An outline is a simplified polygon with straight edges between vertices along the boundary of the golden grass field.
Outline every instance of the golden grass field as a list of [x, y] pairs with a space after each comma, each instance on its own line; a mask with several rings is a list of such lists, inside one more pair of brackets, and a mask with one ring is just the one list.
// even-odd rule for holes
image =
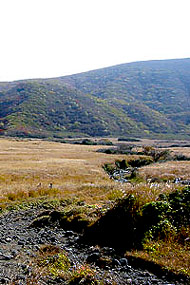
[[115, 183], [109, 179], [109, 178], [102, 168], [103, 163], [114, 162], [115, 156], [98, 153], [95, 151], [101, 146], [88, 146], [69, 144], [65, 144], [35, 140], [0, 139], [0, 194], [1, 198], [5, 197], [8, 193], [15, 193], [24, 191], [27, 195], [28, 191], [39, 190], [37, 185], [41, 183], [41, 189], [48, 189], [49, 183], [52, 183], [54, 188], [58, 189], [61, 196], [78, 197], [92, 202], [93, 200], [98, 201], [104, 200], [103, 196], [107, 195], [107, 191], [115, 187]]
[[[72, 197], [76, 197], [91, 203], [100, 203], [104, 202], [109, 198], [114, 196], [114, 192], [119, 196], [119, 191], [124, 192], [134, 192], [143, 197], [148, 201], [156, 199], [161, 192], [167, 192], [174, 189], [175, 185], [165, 185], [160, 184], [155, 187], [150, 186], [149, 184], [144, 182], [139, 184], [122, 184], [112, 181], [105, 172], [102, 167], [105, 163], [113, 163], [117, 159], [127, 159], [127, 155], [111, 155], [96, 152], [97, 149], [107, 147], [105, 146], [91, 146], [71, 144], [66, 144], [37, 140], [32, 140], [0, 139], [0, 199], [5, 198], [9, 194], [24, 193], [23, 195], [27, 197], [28, 193], [38, 191], [40, 188], [47, 191], [49, 183], [53, 183], [53, 189], [58, 189], [58, 195], [63, 198]], [[164, 163], [149, 165], [140, 169], [139, 173], [145, 180], [152, 177], [161, 178], [172, 180], [177, 177], [189, 178], [190, 168], [190, 162], [186, 161], [178, 162], [169, 161]], [[184, 153], [190, 156], [190, 148], [177, 148], [172, 150], [176, 152]], [[40, 187], [37, 185], [41, 183]]]
[[[139, 171], [140, 176], [144, 179], [139, 183], [131, 183], [121, 184], [110, 179], [102, 167], [106, 163], [114, 163], [116, 159], [130, 159], [125, 155], [113, 155], [96, 152], [97, 149], [102, 148], [107, 146], [91, 146], [71, 144], [67, 144], [37, 140], [28, 140], [6, 139], [2, 138], [0, 141], [0, 206], [10, 202], [24, 201], [30, 198], [37, 198], [45, 195], [63, 199], [72, 198], [80, 199], [90, 204], [96, 204], [101, 205], [111, 200], [123, 197], [124, 194], [132, 193], [139, 197], [140, 204], [156, 200], [161, 193], [167, 193], [173, 191], [179, 187], [173, 183], [160, 183], [150, 184], [145, 180], [151, 178], [159, 178], [172, 181], [177, 177], [181, 177], [186, 179], [190, 179], [190, 161], [169, 161], [162, 163], [158, 163], [142, 167]], [[136, 251], [130, 254], [156, 262], [177, 272], [184, 272], [190, 275], [189, 268], [190, 256], [189, 247], [184, 248], [172, 242], [163, 245], [153, 253], [141, 252]], [[172, 148], [172, 151], [185, 154], [190, 156], [190, 148]], [[161, 249], [165, 247], [168, 248], [168, 254], [163, 255]], [[54, 187], [48, 192], [50, 182]], [[155, 242], [154, 246], [158, 246]]]

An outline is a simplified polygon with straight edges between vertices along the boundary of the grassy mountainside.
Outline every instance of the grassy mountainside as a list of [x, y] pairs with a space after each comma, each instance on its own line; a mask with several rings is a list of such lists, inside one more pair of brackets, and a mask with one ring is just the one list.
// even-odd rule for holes
[[61, 137], [74, 134], [79, 135], [102, 136], [118, 135], [149, 136], [163, 135], [172, 136], [188, 136], [190, 129], [190, 59], [181, 59], [177, 60], [172, 60], [139, 62], [119, 65], [74, 75], [51, 79], [27, 80], [8, 83], [0, 83], [0, 115], [1, 133], [6, 135], [15, 135], [47, 137], [48, 136]]

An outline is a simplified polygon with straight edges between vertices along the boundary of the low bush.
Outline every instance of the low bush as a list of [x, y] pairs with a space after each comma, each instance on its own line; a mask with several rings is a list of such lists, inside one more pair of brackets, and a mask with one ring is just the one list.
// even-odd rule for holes
[[145, 239], [161, 239], [166, 240], [172, 238], [180, 242], [184, 242], [184, 238], [185, 239], [189, 238], [188, 233], [189, 235], [190, 221], [190, 188], [188, 187], [180, 191], [181, 190], [177, 190], [167, 195], [160, 195], [160, 201], [156, 201], [145, 204], [142, 208], [142, 223], [145, 225], [144, 230]]
[[133, 147], [134, 149], [135, 145], [128, 144], [130, 145], [124, 144], [120, 144], [122, 145], [119, 145], [113, 148], [105, 149], [100, 149], [96, 151], [99, 152], [100, 152], [108, 154], [124, 154], [128, 155], [139, 154], [135, 151], [133, 151]]
[[151, 156], [154, 162], [159, 162], [164, 161], [171, 160], [173, 159], [171, 153], [171, 151], [167, 149], [165, 150], [163, 150], [157, 149], [151, 146], [147, 146], [143, 147], [142, 153], [145, 154], [143, 155]]
[[147, 156], [148, 157], [139, 157], [139, 158], [128, 161], [128, 165], [132, 167], [140, 167], [148, 165], [152, 163], [153, 163], [153, 162], [152, 158]]
[[113, 164], [107, 163], [103, 166], [103, 169], [110, 175], [112, 175], [113, 174], [115, 170], [115, 166]]
[[154, 202], [156, 201], [145, 204], [142, 208], [142, 215], [145, 228], [149, 228], [154, 225], [158, 224], [160, 221], [165, 219], [171, 211], [171, 208], [169, 203], [165, 201], [160, 201]]

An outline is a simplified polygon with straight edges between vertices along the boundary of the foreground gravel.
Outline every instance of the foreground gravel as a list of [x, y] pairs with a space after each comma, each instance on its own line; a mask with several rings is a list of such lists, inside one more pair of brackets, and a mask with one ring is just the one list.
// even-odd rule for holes
[[[46, 210], [41, 206], [35, 207], [26, 210], [12, 211], [0, 215], [0, 284], [18, 284], [22, 285], [27, 284], [67, 284], [66, 282], [60, 279], [54, 280], [49, 277], [41, 277], [33, 283], [29, 282], [33, 270], [31, 261], [35, 256], [41, 246], [45, 244], [57, 245], [66, 251], [70, 259], [74, 265], [83, 264], [81, 263], [87, 262], [93, 265], [97, 272], [97, 276], [104, 280], [104, 284], [160, 284], [188, 284], [184, 280], [178, 281], [167, 281], [166, 277], [162, 275], [161, 279], [147, 270], [142, 270], [138, 268], [134, 268], [129, 264], [127, 259], [122, 256], [117, 255], [113, 249], [106, 247], [100, 248], [95, 246], [81, 245], [78, 242], [80, 236], [76, 233], [60, 228], [59, 225], [35, 227], [30, 226], [34, 219]], [[109, 261], [106, 264], [105, 260]]]

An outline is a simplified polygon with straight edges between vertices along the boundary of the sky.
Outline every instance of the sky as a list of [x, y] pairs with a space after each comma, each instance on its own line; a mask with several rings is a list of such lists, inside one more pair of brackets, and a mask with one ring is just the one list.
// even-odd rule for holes
[[67, 75], [128, 62], [150, 60], [181, 58], [186, 58], [190, 57], [190, 38], [189, 34], [190, 22], [190, 0], [0, 0], [0, 81], [9, 81], [21, 79], [54, 77]]

